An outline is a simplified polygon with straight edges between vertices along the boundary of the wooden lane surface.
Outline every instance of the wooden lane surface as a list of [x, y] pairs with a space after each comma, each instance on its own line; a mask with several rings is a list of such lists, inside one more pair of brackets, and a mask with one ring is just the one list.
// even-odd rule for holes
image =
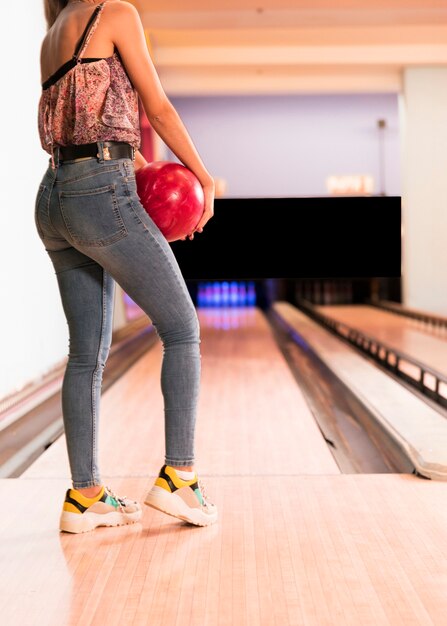
[[376, 421], [388, 435], [403, 450], [414, 466], [422, 475], [431, 479], [447, 480], [447, 422], [444, 415], [418, 395], [396, 380], [357, 350], [287, 302], [276, 302], [273, 307], [303, 338], [315, 352], [343, 383], [352, 391], [374, 416]]
[[[442, 315], [437, 313], [433, 313], [424, 309], [413, 308], [403, 304], [387, 300], [381, 300], [380, 303], [388, 307], [392, 307], [393, 310], [398, 313], [407, 313], [420, 315], [440, 323], [447, 323], [447, 316]], [[447, 338], [447, 327], [437, 325], [431, 322], [414, 319], [415, 325], [426, 330], [426, 331], [433, 334], [443, 336]]]
[[[206, 479], [221, 514], [218, 524], [205, 528], [195, 528], [146, 507], [141, 523], [115, 528], [100, 528], [80, 536], [57, 532], [60, 503], [58, 496], [66, 486], [66, 479], [0, 480], [1, 501], [9, 503], [0, 519], [2, 546], [0, 553], [0, 607], [3, 626], [284, 626], [444, 626], [447, 609], [447, 483], [420, 480], [410, 475], [346, 475], [277, 476], [211, 477]], [[144, 478], [124, 478], [113, 481], [120, 493], [131, 494], [142, 501], [149, 483]]]
[[426, 325], [380, 309], [364, 305], [340, 305], [336, 306], [328, 305], [316, 307], [319, 311], [335, 320], [342, 322], [369, 335], [433, 368], [442, 374], [447, 375], [447, 343], [445, 331], [435, 333], [425, 331]]
[[[145, 506], [140, 523], [116, 528], [100, 528], [82, 535], [59, 533], [58, 524], [63, 495], [68, 485], [64, 442], [58, 441], [31, 467], [26, 478], [0, 480], [3, 514], [0, 518], [0, 611], [2, 626], [250, 626], [444, 626], [447, 609], [447, 483], [416, 479], [410, 475], [341, 475], [335, 467], [261, 315], [241, 314], [238, 328], [219, 330], [222, 320], [201, 311], [203, 378], [198, 434], [199, 467], [205, 471], [207, 489], [219, 509], [219, 523], [206, 528], [193, 527]], [[103, 398], [100, 446], [102, 465], [113, 477], [111, 487], [142, 502], [163, 451], [159, 381], [160, 353], [155, 350], [144, 356]]]
[[[287, 364], [277, 346], [265, 317], [257, 308], [241, 309], [198, 309], [201, 328], [202, 376], [196, 430], [196, 464], [198, 472], [208, 475], [312, 474], [337, 474], [339, 469]], [[113, 476], [151, 476], [157, 474], [164, 460], [164, 429], [163, 402], [160, 386], [160, 374], [162, 353], [161, 342], [157, 342], [125, 375], [104, 393], [101, 402], [99, 445], [100, 467], [104, 480]], [[21, 478], [70, 477], [65, 440], [63, 435], [22, 474]]]

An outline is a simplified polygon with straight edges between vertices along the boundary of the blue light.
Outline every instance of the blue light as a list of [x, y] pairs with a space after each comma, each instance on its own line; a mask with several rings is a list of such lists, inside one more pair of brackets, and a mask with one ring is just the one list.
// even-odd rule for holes
[[248, 287], [248, 295], [247, 293], [248, 299], [247, 297], [249, 306], [254, 306], [256, 302], [256, 293], [255, 286], [254, 282], [249, 282]]
[[216, 307], [220, 308], [224, 307], [251, 306], [255, 306], [256, 302], [256, 291], [254, 282], [238, 281], [216, 281], [212, 282], [199, 282], [197, 292], [197, 307]]
[[221, 286], [219, 282], [215, 281], [213, 285], [213, 304], [218, 307], [221, 303]]

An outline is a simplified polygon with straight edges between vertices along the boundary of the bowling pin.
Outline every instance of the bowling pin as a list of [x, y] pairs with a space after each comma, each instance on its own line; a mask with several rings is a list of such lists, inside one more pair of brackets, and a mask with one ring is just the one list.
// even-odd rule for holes
[[238, 291], [237, 282], [233, 280], [230, 284], [230, 305], [233, 306], [237, 306], [238, 302]]
[[229, 305], [230, 300], [229, 285], [228, 281], [224, 281], [222, 284], [222, 299], [221, 301], [223, 306], [225, 307]]
[[239, 282], [239, 302], [240, 306], [246, 306], [247, 302], [247, 295], [246, 286], [245, 282], [241, 282], [240, 284]]
[[213, 305], [217, 307], [220, 306], [221, 302], [220, 283], [217, 281], [215, 281], [212, 288], [213, 298]]
[[212, 306], [213, 301], [212, 294], [212, 287], [211, 283], [206, 283], [206, 294], [205, 298], [206, 306]]
[[255, 306], [256, 302], [256, 293], [255, 284], [254, 282], [250, 282], [248, 283], [247, 302], [248, 306]]
[[205, 295], [204, 283], [199, 283], [198, 286], [198, 292], [197, 301], [198, 307], [202, 307], [204, 305]]

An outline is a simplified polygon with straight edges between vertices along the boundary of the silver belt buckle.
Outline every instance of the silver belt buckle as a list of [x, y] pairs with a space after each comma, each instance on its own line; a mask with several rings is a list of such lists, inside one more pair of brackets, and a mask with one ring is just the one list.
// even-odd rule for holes
[[[111, 160], [112, 158], [110, 154], [109, 147], [104, 146], [103, 149], [103, 156], [104, 160]], [[100, 154], [98, 151], [97, 156], [99, 158], [100, 158]]]

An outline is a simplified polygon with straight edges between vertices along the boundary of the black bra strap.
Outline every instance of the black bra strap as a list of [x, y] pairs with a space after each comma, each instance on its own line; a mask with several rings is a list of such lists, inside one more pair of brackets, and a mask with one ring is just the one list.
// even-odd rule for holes
[[90, 30], [101, 8], [104, 3], [100, 3], [96, 8], [92, 14], [85, 28], [83, 33], [77, 43], [73, 57], [77, 59], [80, 50], [81, 50]]

